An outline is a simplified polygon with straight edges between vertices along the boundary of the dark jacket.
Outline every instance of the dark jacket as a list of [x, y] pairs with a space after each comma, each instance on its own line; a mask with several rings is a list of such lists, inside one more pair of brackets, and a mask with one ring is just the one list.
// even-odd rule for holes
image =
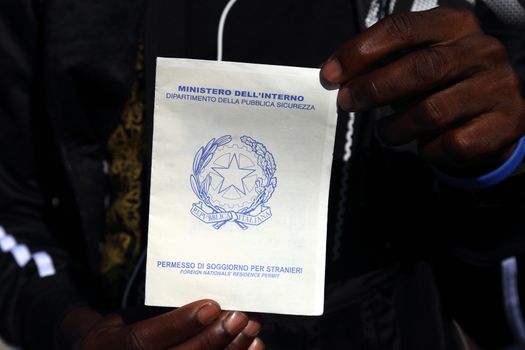
[[[6, 232], [2, 239], [6, 246], [0, 254], [0, 334], [9, 341], [30, 348], [51, 348], [58, 321], [70, 308], [88, 301], [96, 306], [98, 295], [99, 246], [104, 227], [104, 197], [108, 191], [102, 165], [107, 140], [128, 98], [134, 74], [137, 45], [141, 37], [146, 42], [146, 143], [150, 145], [155, 56], [215, 59], [215, 25], [205, 25], [217, 20], [226, 1], [128, 1], [4, 0], [0, 8], [0, 224]], [[524, 248], [525, 179], [520, 174], [489, 190], [475, 192], [455, 190], [438, 183], [429, 167], [412, 153], [384, 148], [374, 137], [374, 113], [357, 118], [351, 162], [342, 162], [346, 120], [343, 113], [339, 120], [331, 189], [325, 316], [310, 318], [263, 315], [266, 327], [261, 335], [273, 349], [447, 349], [456, 347], [454, 318], [472, 335], [489, 346], [510, 340], [499, 298], [498, 263], [505, 256], [521, 254]], [[371, 1], [238, 1], [225, 32], [225, 60], [307, 66], [317, 66], [342, 42], [363, 28]], [[475, 7], [486, 29], [502, 37], [521, 76], [525, 78], [523, 31], [510, 29], [482, 3]], [[410, 10], [412, 1], [397, 1], [393, 10]], [[37, 257], [51, 257], [54, 274], [42, 269], [48, 265]], [[441, 3], [467, 6], [461, 1], [445, 0]], [[340, 17], [349, 16], [348, 28]]]

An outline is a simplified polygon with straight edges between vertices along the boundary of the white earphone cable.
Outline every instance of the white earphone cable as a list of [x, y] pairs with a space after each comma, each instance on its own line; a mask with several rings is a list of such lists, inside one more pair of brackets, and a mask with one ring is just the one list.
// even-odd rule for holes
[[230, 0], [225, 7], [222, 12], [220, 20], [218, 29], [217, 46], [217, 61], [222, 61], [223, 57], [223, 42], [224, 28], [226, 20], [227, 17], [232, 7], [233, 7], [237, 0]]

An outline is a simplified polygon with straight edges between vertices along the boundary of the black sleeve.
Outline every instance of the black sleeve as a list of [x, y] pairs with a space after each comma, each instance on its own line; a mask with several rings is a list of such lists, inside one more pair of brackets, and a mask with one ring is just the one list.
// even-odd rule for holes
[[67, 255], [51, 232], [46, 217], [46, 208], [51, 205], [43, 192], [38, 167], [38, 146], [35, 140], [35, 134], [44, 115], [43, 100], [38, 64], [40, 58], [41, 36], [39, 19], [40, 3], [32, 0], [5, 0], [0, 3], [0, 249], [0, 335], [9, 342], [28, 349], [37, 348], [52, 348], [56, 325], [68, 309], [83, 302], [73, 286], [68, 273]]
[[[483, 190], [469, 191], [451, 188], [443, 184], [438, 185], [440, 197], [440, 216], [439, 241], [442, 249], [436, 249], [439, 253], [437, 271], [444, 307], [478, 343], [489, 348], [507, 346], [514, 341], [504, 310], [501, 276], [501, 262], [510, 256], [525, 257], [525, 173], [521, 172], [514, 175], [497, 185]], [[476, 12], [484, 32], [499, 39], [507, 49], [510, 62], [523, 82], [525, 82], [525, 31], [522, 27], [505, 24], [505, 13], [494, 14], [482, 1], [477, 1]], [[524, 84], [521, 92], [525, 95]], [[523, 300], [525, 292], [521, 290]]]

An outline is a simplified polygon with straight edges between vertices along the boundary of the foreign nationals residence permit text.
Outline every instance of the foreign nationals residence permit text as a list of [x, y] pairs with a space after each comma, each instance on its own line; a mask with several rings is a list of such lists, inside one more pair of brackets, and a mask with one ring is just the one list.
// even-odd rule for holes
[[318, 69], [169, 58], [158, 58], [156, 76], [146, 286], [146, 305], [179, 307], [197, 299], [208, 298], [218, 301], [223, 309], [299, 315], [319, 315], [323, 313], [326, 235], [329, 184], [337, 116], [336, 91], [328, 91], [321, 86]]

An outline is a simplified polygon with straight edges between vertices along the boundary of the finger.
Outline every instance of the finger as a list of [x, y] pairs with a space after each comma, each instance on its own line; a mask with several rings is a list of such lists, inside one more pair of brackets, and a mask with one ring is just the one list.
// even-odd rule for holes
[[[525, 127], [522, 118], [515, 117], [499, 112], [494, 112], [479, 116], [461, 127], [455, 128], [438, 136], [426, 143], [420, 143], [419, 148], [419, 152], [423, 158], [432, 163], [440, 165], [449, 165], [460, 167], [467, 165], [471, 165], [482, 162], [487, 165], [486, 155], [502, 154], [501, 150], [508, 150], [517, 140], [524, 131]], [[494, 159], [494, 163], [500, 163], [503, 159]]]
[[221, 311], [219, 305], [215, 302], [211, 300], [200, 300], [184, 306], [178, 309], [147, 320], [141, 321], [129, 326], [127, 334], [124, 341], [130, 345], [129, 349], [165, 349], [175, 345], [179, 344], [201, 332], [209, 325], [220, 316]]
[[248, 317], [243, 312], [229, 312], [226, 316], [221, 318], [208, 327], [202, 332], [179, 345], [170, 349], [175, 350], [223, 350], [236, 338], [238, 334], [242, 332], [247, 325], [249, 321]]
[[261, 327], [260, 323], [258, 321], [251, 319], [241, 333], [238, 334], [236, 338], [232, 341], [226, 349], [229, 350], [243, 350], [247, 349], [253, 343], [255, 338], [260, 331]]
[[433, 10], [409, 13], [398, 13], [387, 17], [345, 44], [337, 50], [323, 66], [321, 74], [326, 81], [332, 84], [340, 84], [362, 73], [378, 62], [397, 52], [415, 47], [426, 46], [451, 41], [480, 31], [474, 15], [469, 11], [440, 7]]
[[119, 330], [124, 327], [124, 322], [121, 316], [117, 314], [105, 316], [103, 320], [87, 333], [87, 335], [74, 346], [71, 348], [78, 349], [113, 349], [118, 350], [126, 348], [119, 339]]
[[[505, 64], [506, 60], [506, 51], [502, 44], [494, 38], [481, 34], [469, 36], [450, 45], [443, 45], [426, 48], [413, 52], [388, 65], [358, 77], [345, 84], [340, 91], [338, 99], [339, 105], [347, 111], [356, 111], [388, 104], [401, 99], [449, 85], [453, 82], [466, 78], [478, 72]], [[476, 52], [475, 56], [471, 52]]]
[[436, 131], [443, 130], [456, 124], [463, 123], [481, 114], [487, 113], [495, 109], [498, 104], [505, 98], [508, 91], [504, 77], [507, 73], [491, 71], [476, 75], [469, 79], [460, 82], [446, 89], [429, 96], [404, 114], [381, 119], [378, 123], [378, 135], [383, 143], [393, 146], [405, 144], [419, 138], [428, 136]]
[[266, 348], [264, 342], [259, 338], [255, 338], [248, 349], [249, 350], [263, 350]]

